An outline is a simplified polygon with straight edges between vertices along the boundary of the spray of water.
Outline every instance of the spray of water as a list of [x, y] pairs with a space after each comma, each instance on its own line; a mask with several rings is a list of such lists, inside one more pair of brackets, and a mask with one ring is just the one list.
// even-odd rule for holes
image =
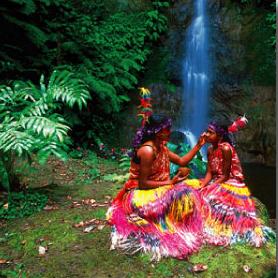
[[[195, 135], [189, 130], [187, 130], [179, 129], [178, 131], [184, 134], [186, 137], [187, 142], [186, 143], [190, 145], [192, 147], [196, 145], [197, 141], [197, 139]], [[207, 161], [206, 155], [206, 151], [203, 147], [200, 151], [203, 161]]]

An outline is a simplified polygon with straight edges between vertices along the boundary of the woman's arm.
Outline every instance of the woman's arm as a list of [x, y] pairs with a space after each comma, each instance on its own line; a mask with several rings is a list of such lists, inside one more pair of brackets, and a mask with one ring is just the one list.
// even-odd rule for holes
[[[208, 162], [207, 165], [206, 174], [204, 178], [201, 182], [202, 187], [206, 186], [211, 180], [212, 178], [212, 173]], [[209, 147], [207, 153], [207, 157], [209, 158], [211, 151], [211, 147]]]
[[188, 153], [181, 157], [174, 153], [170, 151], [169, 152], [169, 158], [172, 163], [173, 161], [173, 163], [183, 167], [187, 165], [193, 158], [205, 143], [205, 136], [206, 135], [202, 134], [199, 139], [198, 142]]
[[148, 180], [149, 175], [150, 177], [152, 164], [154, 160], [154, 153], [152, 147], [148, 146], [144, 146], [139, 149], [137, 154], [140, 158], [140, 162], [139, 183], [139, 188], [141, 189], [145, 189], [156, 188], [161, 186], [168, 185], [173, 183], [174, 182], [170, 180], [162, 181], [154, 181]]
[[231, 149], [227, 146], [223, 146], [221, 149], [223, 158], [222, 175], [213, 183], [222, 183], [229, 179], [231, 167], [232, 155]]

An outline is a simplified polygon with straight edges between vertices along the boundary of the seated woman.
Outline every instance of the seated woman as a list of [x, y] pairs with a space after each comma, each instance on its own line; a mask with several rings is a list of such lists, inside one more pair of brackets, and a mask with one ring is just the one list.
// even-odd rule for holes
[[200, 211], [200, 201], [198, 193], [179, 182], [187, 176], [182, 177], [185, 172], [181, 171], [170, 181], [169, 167], [170, 161], [181, 166], [185, 166], [195, 155], [200, 149], [205, 142], [204, 138], [201, 136], [198, 142], [191, 151], [182, 157], [170, 152], [166, 146], [167, 141], [169, 141], [171, 122], [169, 118], [157, 115], [152, 115], [146, 123], [144, 127], [139, 129], [136, 134], [133, 145], [134, 149], [131, 162], [130, 172], [130, 176], [124, 187], [117, 195], [107, 213], [107, 218], [112, 228], [111, 238], [112, 242], [111, 249], [118, 248], [130, 253], [134, 253], [140, 250], [150, 253], [154, 260], [169, 256], [181, 259], [185, 258], [193, 252], [198, 250], [202, 243], [201, 233], [202, 229], [202, 221]]
[[206, 141], [212, 145], [208, 148], [208, 160], [207, 171], [204, 179], [199, 181], [193, 180], [184, 181], [189, 185], [194, 185], [200, 188], [200, 193], [203, 201], [204, 237], [205, 242], [217, 245], [227, 245], [239, 242], [242, 243], [248, 243], [257, 247], [260, 246], [270, 239], [275, 237], [274, 232], [268, 227], [263, 224], [262, 220], [257, 217], [254, 201], [247, 186], [245, 185], [241, 165], [235, 149], [231, 141], [230, 132], [237, 132], [239, 125], [243, 126], [247, 119], [242, 117], [233, 123], [230, 127], [214, 122], [210, 123], [206, 132]]

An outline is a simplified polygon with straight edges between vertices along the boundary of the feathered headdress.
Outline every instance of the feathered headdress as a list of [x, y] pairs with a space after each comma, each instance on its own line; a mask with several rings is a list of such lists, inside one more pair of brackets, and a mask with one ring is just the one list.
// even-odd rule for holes
[[146, 88], [142, 87], [139, 88], [140, 98], [140, 104], [138, 107], [139, 111], [137, 114], [138, 117], [141, 118], [141, 124], [143, 127], [148, 120], [148, 119], [152, 114], [153, 112], [151, 103], [151, 97], [150, 99], [151, 94], [150, 90]]
[[240, 117], [239, 117], [228, 127], [228, 131], [232, 133], [234, 133], [245, 127], [247, 125], [248, 121], [244, 113], [244, 116]]

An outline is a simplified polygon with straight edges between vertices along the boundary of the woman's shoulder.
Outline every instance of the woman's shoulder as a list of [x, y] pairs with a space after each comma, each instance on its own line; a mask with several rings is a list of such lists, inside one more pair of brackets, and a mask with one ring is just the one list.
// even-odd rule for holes
[[223, 152], [227, 153], [231, 153], [233, 150], [233, 148], [231, 144], [227, 142], [224, 142], [219, 144], [219, 149]]
[[149, 141], [146, 142], [139, 147], [137, 153], [139, 155], [145, 155], [152, 154], [152, 155], [154, 154], [156, 150], [154, 145], [153, 142]]
[[143, 149], [154, 150], [156, 149], [154, 143], [152, 141], [148, 141], [144, 143], [139, 147], [139, 149]]

